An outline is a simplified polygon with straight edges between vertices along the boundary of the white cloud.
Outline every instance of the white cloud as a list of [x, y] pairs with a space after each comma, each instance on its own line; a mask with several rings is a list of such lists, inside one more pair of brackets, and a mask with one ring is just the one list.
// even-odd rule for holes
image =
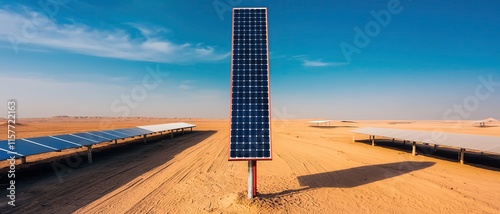
[[183, 90], [187, 90], [191, 89], [191, 86], [190, 86], [186, 84], [182, 84], [178, 86], [180, 87], [179, 88]]
[[303, 59], [303, 65], [305, 66], [312, 67], [316, 67], [333, 66], [340, 66], [347, 65], [347, 63], [337, 62], [324, 62], [321, 60], [311, 60]]
[[313, 61], [309, 60], [304, 60], [303, 63], [304, 66], [310, 66], [315, 67], [328, 66], [329, 64], [330, 63], [323, 62], [320, 60]]
[[185, 80], [184, 82], [183, 80], [179, 86], [179, 89], [184, 90], [189, 90], [193, 88], [192, 86], [192, 82], [194, 81], [189, 80]]
[[125, 23], [135, 28], [141, 33], [144, 38], [138, 39], [132, 39], [130, 33], [123, 29], [118, 28], [105, 30], [93, 28], [87, 25], [74, 22], [70, 24], [58, 23], [56, 20], [50, 19], [42, 13], [35, 12], [24, 7], [20, 12], [15, 12], [11, 10], [0, 9], [0, 20], [2, 20], [2, 27], [0, 27], [0, 41], [10, 43], [12, 48], [16, 51], [22, 50], [23, 46], [30, 46], [56, 50], [60, 50], [93, 56], [122, 59], [127, 60], [173, 63], [181, 63], [207, 61], [216, 61], [224, 59], [229, 56], [229, 52], [224, 52], [216, 51], [215, 47], [201, 44], [194, 45], [190, 43], [174, 43], [160, 34], [170, 31], [168, 29], [157, 27], [148, 27], [144, 25], [129, 23]]

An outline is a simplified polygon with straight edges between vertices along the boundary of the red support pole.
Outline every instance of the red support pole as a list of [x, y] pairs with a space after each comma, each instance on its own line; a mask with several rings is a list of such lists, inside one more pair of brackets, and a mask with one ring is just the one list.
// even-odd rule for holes
[[257, 194], [257, 161], [254, 160], [253, 167], [254, 165], [253, 170], [253, 177], [254, 175], [253, 182], [253, 196], [255, 197]]

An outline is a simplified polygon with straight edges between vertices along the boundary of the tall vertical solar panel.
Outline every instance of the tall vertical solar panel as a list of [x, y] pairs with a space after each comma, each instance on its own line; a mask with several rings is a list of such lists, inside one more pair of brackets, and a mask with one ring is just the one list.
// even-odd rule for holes
[[270, 91], [268, 41], [267, 12], [267, 8], [234, 8], [232, 24], [233, 29], [232, 38], [231, 77], [231, 102], [230, 149], [229, 160], [272, 160], [271, 144]]

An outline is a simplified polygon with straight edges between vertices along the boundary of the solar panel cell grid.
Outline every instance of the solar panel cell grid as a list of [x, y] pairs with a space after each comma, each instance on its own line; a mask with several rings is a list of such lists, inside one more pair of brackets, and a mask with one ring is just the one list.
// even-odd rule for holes
[[231, 91], [231, 117], [230, 160], [241, 159], [271, 159], [270, 133], [269, 94], [269, 77], [267, 29], [267, 8], [257, 9], [238, 8], [233, 10], [233, 33]]

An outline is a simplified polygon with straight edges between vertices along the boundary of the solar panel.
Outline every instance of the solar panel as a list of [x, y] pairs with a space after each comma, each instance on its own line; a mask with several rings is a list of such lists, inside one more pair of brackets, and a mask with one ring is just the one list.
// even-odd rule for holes
[[[37, 154], [50, 152], [59, 150], [57, 149], [49, 146], [45, 146], [22, 139], [17, 139], [15, 142], [15, 148], [14, 152], [19, 153], [25, 156]], [[11, 151], [7, 143], [2, 143], [1, 145], [0, 143], [0, 148], [7, 151]]]
[[267, 15], [267, 8], [235, 8], [233, 11], [233, 21], [231, 71], [231, 107], [230, 145], [229, 160], [268, 160], [272, 159], [271, 145], [270, 120], [269, 71]]
[[500, 154], [500, 137], [494, 136], [488, 136], [465, 134], [426, 131], [406, 130], [364, 127], [366, 128], [359, 128], [351, 131], [355, 133], [366, 134], [386, 137], [431, 144], [454, 147], [487, 152], [498, 153]]
[[2, 141], [0, 141], [0, 160], [6, 160], [13, 156], [16, 158], [22, 156], [24, 156], [23, 155], [10, 150], [8, 145], [8, 141], [6, 140]]
[[153, 132], [144, 129], [138, 128], [129, 128], [125, 129], [122, 129], [116, 130], [117, 132], [126, 133], [124, 134], [129, 134], [130, 136], [134, 136], [147, 134], [151, 134]]
[[34, 138], [22, 139], [22, 140], [34, 142], [40, 144], [54, 148], [58, 150], [73, 148], [78, 147], [76, 144], [69, 143], [66, 141], [61, 140], [56, 138], [48, 137], [38, 137]]
[[157, 132], [169, 130], [181, 129], [186, 128], [190, 128], [195, 127], [195, 125], [186, 123], [171, 123], [167, 124], [162, 124], [152, 125], [142, 126], [138, 126], [138, 128], [144, 129], [153, 132]]
[[96, 142], [77, 136], [70, 134], [66, 135], [62, 135], [52, 136], [57, 138], [65, 140], [71, 142], [76, 143], [81, 145], [86, 146], [94, 144], [96, 144]]
[[96, 131], [92, 132], [87, 132], [90, 134], [98, 136], [112, 140], [118, 139], [122, 138], [122, 137], [108, 133], [100, 131]]
[[121, 138], [126, 138], [131, 136], [129, 134], [125, 134], [120, 132], [118, 132], [114, 130], [109, 130], [107, 131], [102, 131], [103, 133], [107, 133], [107, 134], [115, 136]]

